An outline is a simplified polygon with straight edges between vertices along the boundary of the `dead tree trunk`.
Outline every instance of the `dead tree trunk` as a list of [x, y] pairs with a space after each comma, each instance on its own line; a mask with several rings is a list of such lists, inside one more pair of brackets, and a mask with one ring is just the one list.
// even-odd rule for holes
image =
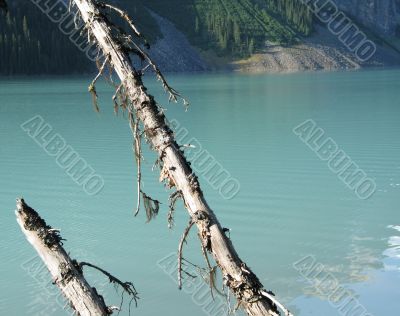
[[89, 285], [82, 274], [81, 267], [68, 256], [61, 243], [61, 238], [58, 231], [49, 227], [41, 217], [21, 199], [17, 199], [17, 208], [16, 213], [17, 221], [21, 228], [27, 239], [35, 249], [47, 267], [52, 277], [54, 282], [60, 289], [70, 303], [72, 308], [76, 311], [78, 315], [87, 316], [99, 315], [102, 316], [110, 315], [113, 311], [105, 305], [103, 298], [97, 294], [96, 290]]
[[147, 137], [163, 164], [162, 177], [166, 179], [181, 192], [185, 206], [198, 228], [201, 241], [205, 249], [212, 254], [222, 273], [224, 281], [231, 291], [248, 314], [253, 316], [265, 315], [270, 316], [279, 314], [273, 298], [264, 290], [263, 286], [257, 277], [238, 256], [231, 242], [225, 235], [222, 228], [215, 215], [207, 203], [201, 190], [198, 180], [175, 140], [172, 130], [168, 127], [164, 114], [160, 111], [154, 98], [148, 92], [142, 81], [141, 72], [136, 70], [131, 63], [128, 53], [121, 49], [121, 46], [111, 33], [112, 26], [100, 11], [100, 4], [95, 3], [91, 0], [72, 0], [78, 8], [89, 33], [89, 37], [94, 37], [105, 56], [112, 65], [120, 79], [134, 108], [136, 116], [142, 123]]

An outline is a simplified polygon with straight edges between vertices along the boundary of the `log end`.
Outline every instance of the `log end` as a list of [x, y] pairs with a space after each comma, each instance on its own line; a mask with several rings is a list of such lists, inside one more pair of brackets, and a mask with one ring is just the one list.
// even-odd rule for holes
[[15, 212], [18, 222], [21, 227], [27, 231], [36, 232], [38, 237], [42, 240], [47, 247], [51, 248], [56, 247], [62, 245], [62, 240], [64, 240], [60, 235], [58, 229], [54, 229], [45, 222], [35, 210], [25, 203], [24, 198], [16, 198], [16, 206], [17, 208]]

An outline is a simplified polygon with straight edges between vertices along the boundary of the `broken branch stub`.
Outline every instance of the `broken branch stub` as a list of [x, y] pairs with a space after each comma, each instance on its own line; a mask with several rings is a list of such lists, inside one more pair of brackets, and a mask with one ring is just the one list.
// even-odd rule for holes
[[73, 262], [61, 245], [61, 238], [58, 231], [52, 230], [40, 216], [21, 199], [17, 199], [17, 208], [16, 213], [17, 221], [21, 228], [27, 239], [35, 249], [47, 267], [52, 277], [54, 282], [59, 288], [70, 303], [72, 308], [78, 313], [83, 316], [98, 315], [109, 315], [110, 312], [102, 299], [88, 283]]
[[54, 283], [61, 291], [70, 304], [71, 308], [79, 315], [84, 316], [104, 316], [112, 314], [114, 310], [119, 309], [114, 306], [107, 306], [102, 296], [98, 294], [95, 288], [90, 286], [83, 274], [82, 268], [84, 265], [96, 268], [108, 277], [110, 282], [118, 285], [136, 302], [138, 298], [137, 293], [131, 282], [123, 282], [104, 270], [88, 263], [80, 263], [75, 260], [71, 259], [63, 247], [59, 230], [51, 228], [39, 215], [39, 214], [25, 203], [23, 199], [17, 199], [17, 209], [15, 212], [19, 226], [29, 242], [34, 248], [46, 266], [50, 273]]
[[87, 29], [93, 36], [105, 56], [110, 56], [110, 61], [124, 86], [132, 106], [131, 110], [142, 123], [146, 136], [152, 147], [158, 154], [163, 166], [163, 170], [167, 170], [167, 181], [172, 184], [181, 192], [185, 206], [194, 222], [198, 228], [201, 241], [207, 251], [212, 254], [218, 266], [221, 270], [224, 281], [248, 315], [257, 316], [261, 315], [272, 316], [279, 315], [277, 308], [271, 299], [261, 294], [265, 291], [263, 286], [257, 277], [238, 256], [231, 242], [225, 235], [221, 226], [214, 213], [207, 203], [204, 197], [198, 181], [183, 153], [176, 142], [172, 131], [169, 127], [163, 112], [142, 82], [141, 73], [133, 67], [128, 53], [121, 48], [112, 33], [112, 26], [103, 16], [95, 2], [91, 0], [73, 0], [80, 12]]

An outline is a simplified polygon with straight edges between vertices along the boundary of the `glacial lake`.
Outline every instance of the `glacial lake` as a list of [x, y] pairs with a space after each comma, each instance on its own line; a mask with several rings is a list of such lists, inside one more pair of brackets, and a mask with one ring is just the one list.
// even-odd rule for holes
[[[148, 80], [149, 89], [160, 102], [168, 118], [190, 132], [186, 139], [196, 141], [240, 186], [238, 193], [229, 199], [207, 180], [206, 171], [198, 174], [207, 200], [224, 227], [230, 227], [230, 236], [240, 256], [257, 275], [266, 288], [270, 290], [298, 316], [321, 316], [348, 315], [331, 289], [325, 287], [327, 280], [345, 292], [359, 310], [350, 315], [398, 315], [400, 310], [400, 97], [400, 70], [367, 70], [369, 71], [267, 75], [202, 74], [198, 75], [169, 75], [170, 83], [190, 100], [191, 105], [186, 113], [182, 104], [169, 104], [158, 82]], [[98, 84], [100, 113], [94, 112], [87, 88], [92, 78], [42, 78], [0, 79], [0, 252], [1, 256], [0, 315], [69, 315], [71, 311], [63, 310], [64, 303], [33, 250], [22, 234], [15, 220], [15, 199], [21, 196], [67, 239], [63, 244], [74, 258], [101, 266], [123, 280], [132, 281], [140, 294], [138, 308], [132, 307], [132, 315], [202, 315], [221, 316], [213, 306], [207, 286], [200, 278], [195, 282], [186, 276], [183, 291], [178, 290], [174, 266], [179, 240], [189, 218], [180, 201], [176, 206], [174, 229], [168, 230], [167, 220], [169, 191], [159, 182], [159, 171], [151, 171], [155, 158], [144, 143], [143, 191], [162, 202], [157, 218], [147, 224], [144, 210], [135, 218], [133, 214], [136, 203], [136, 166], [133, 158], [131, 133], [125, 116], [112, 114], [112, 88], [103, 83]], [[365, 174], [377, 186], [372, 195], [363, 199], [330, 168], [329, 161], [324, 160], [292, 130], [307, 120], [323, 131], [323, 138], [332, 140]], [[97, 194], [88, 195], [84, 187], [74, 181], [53, 155], [21, 125], [36, 116], [51, 128], [50, 133], [59, 135], [105, 182]], [[88, 270], [87, 275], [109, 305], [120, 305], [120, 296], [102, 275]], [[193, 229], [184, 250], [185, 259], [204, 267], [197, 235]], [[216, 295], [214, 306], [225, 303], [226, 298]], [[128, 315], [127, 304], [129, 300], [126, 296], [122, 315]], [[304, 267], [312, 265], [316, 269], [305, 273]]]

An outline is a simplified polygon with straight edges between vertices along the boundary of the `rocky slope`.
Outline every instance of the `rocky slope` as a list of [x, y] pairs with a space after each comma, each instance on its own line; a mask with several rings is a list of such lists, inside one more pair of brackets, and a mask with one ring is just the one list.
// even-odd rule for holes
[[315, 31], [311, 37], [303, 38], [301, 44], [286, 47], [267, 44], [265, 50], [247, 59], [231, 64], [235, 70], [250, 72], [288, 72], [310, 70], [324, 70], [357, 69], [362, 67], [379, 66], [400, 66], [400, 58], [399, 49], [396, 50], [392, 44], [396, 41], [394, 37], [399, 35], [398, 16], [400, 12], [400, 0], [332, 0], [338, 5], [339, 9], [346, 13], [357, 25], [365, 27], [363, 31], [367, 32], [368, 36], [375, 44], [377, 49], [375, 54], [370, 60], [363, 62], [356, 58], [355, 54], [345, 47], [338, 37], [330, 33], [325, 27], [315, 25]]
[[[381, 40], [373, 39], [377, 47], [377, 51], [371, 59], [366, 62], [362, 62], [335, 36], [330, 33], [326, 27], [316, 25], [312, 36], [303, 38], [300, 44], [285, 46], [278, 45], [267, 42], [265, 49], [261, 50], [247, 59], [226, 63], [226, 59], [215, 65], [215, 60], [204, 58], [208, 54], [199, 54], [197, 49], [193, 47], [182, 33], [168, 20], [158, 15], [152, 13], [163, 33], [163, 38], [158, 40], [152, 51], [153, 56], [165, 71], [204, 71], [210, 69], [229, 69], [244, 72], [290, 72], [301, 71], [357, 69], [362, 67], [381, 66], [400, 66], [400, 54]], [[395, 35], [397, 26], [396, 13], [396, 5], [400, 0], [334, 0], [343, 11], [351, 17], [355, 23], [364, 25], [368, 29], [372, 29], [373, 33], [384, 38], [389, 38]]]
[[150, 48], [150, 55], [163, 71], [168, 72], [187, 72], [204, 71], [208, 70], [208, 66], [196, 49], [192, 46], [184, 35], [168, 20], [152, 12], [151, 13], [152, 17], [155, 19], [159, 26], [163, 36], [164, 37], [160, 39]]
[[361, 63], [353, 53], [348, 50], [342, 43], [325, 28], [321, 27], [316, 27], [315, 34], [309, 38], [303, 40], [302, 44], [286, 47], [275, 45], [267, 45], [265, 51], [254, 55], [251, 58], [232, 63], [232, 69], [237, 71], [254, 73], [269, 72], [289, 72], [304, 71], [327, 70], [345, 70], [358, 69], [362, 67], [400, 66], [400, 54], [388, 47], [378, 45], [375, 55], [367, 62]]

